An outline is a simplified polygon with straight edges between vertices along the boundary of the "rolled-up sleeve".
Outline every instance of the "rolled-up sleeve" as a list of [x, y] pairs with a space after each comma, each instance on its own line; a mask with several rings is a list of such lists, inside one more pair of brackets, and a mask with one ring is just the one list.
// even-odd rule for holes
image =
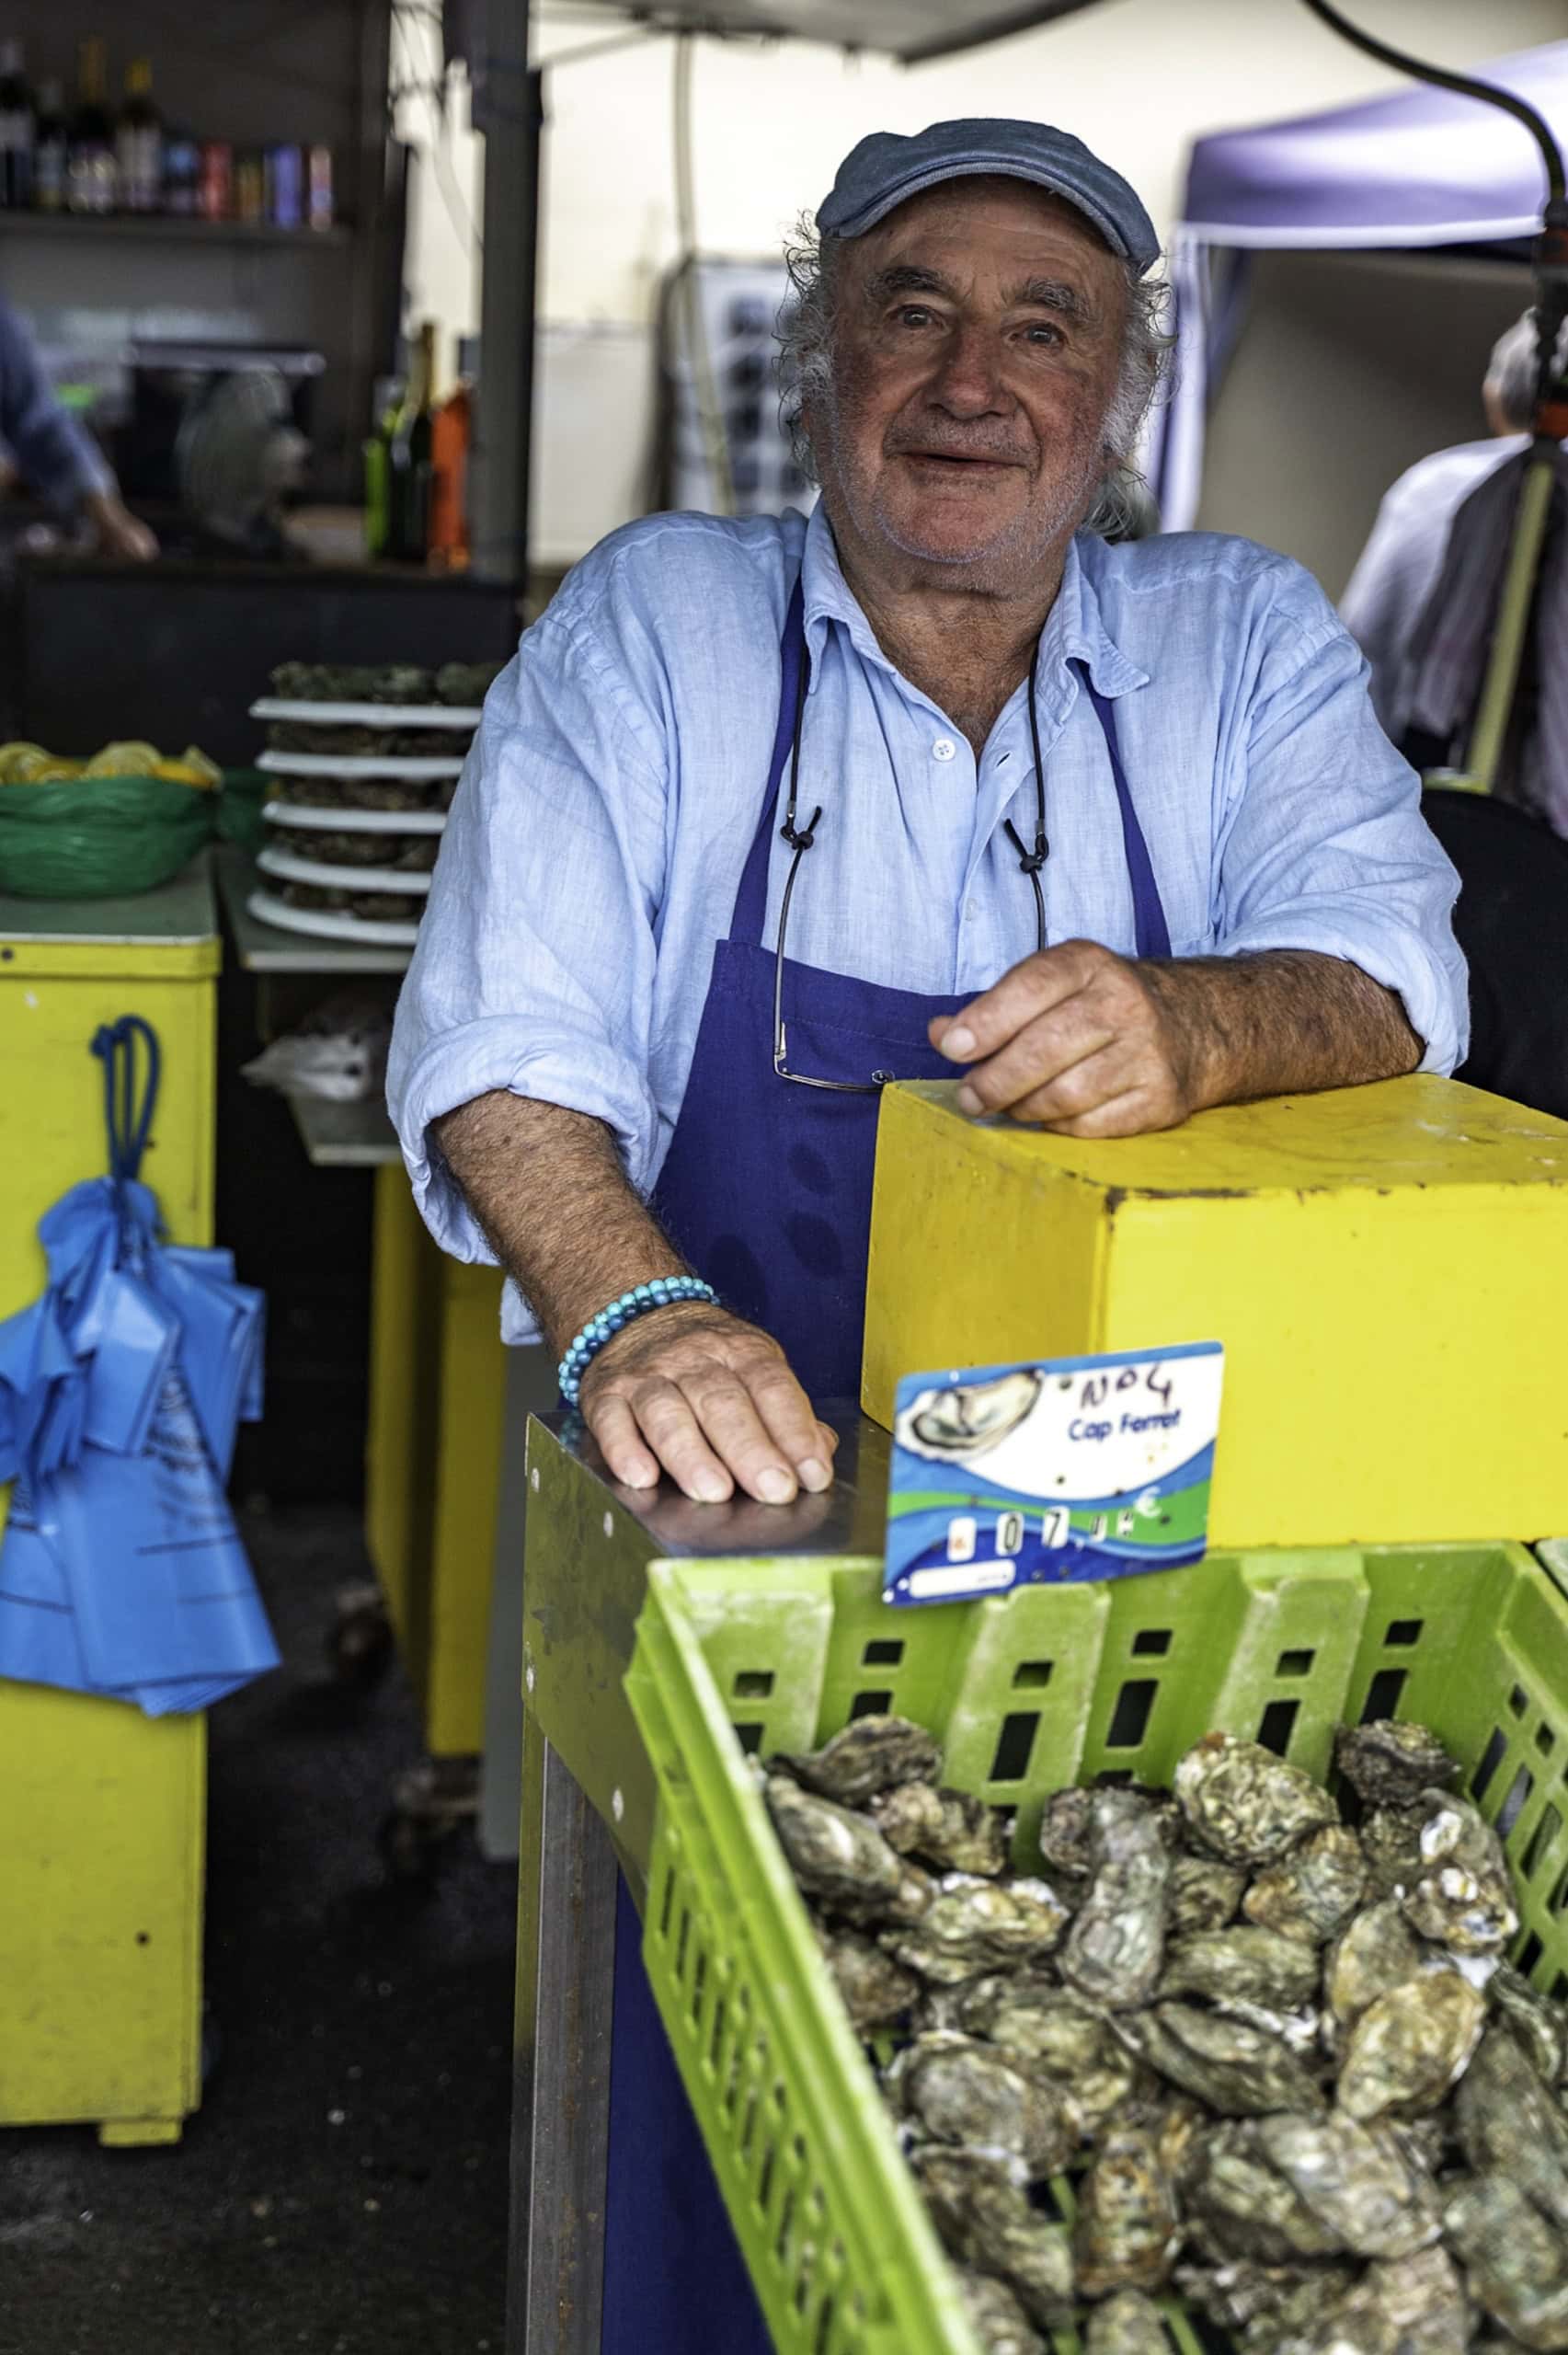
[[658, 1131], [647, 1075], [656, 920], [664, 874], [666, 775], [658, 718], [636, 698], [597, 631], [592, 606], [568, 585], [489, 693], [476, 738], [454, 798], [414, 958], [398, 1003], [388, 1074], [388, 1102], [420, 1211], [438, 1244], [462, 1260], [495, 1258], [429, 1134], [431, 1122], [473, 1097], [501, 1089], [598, 1117], [612, 1130], [633, 1184], [647, 1184]]
[[1367, 662], [1324, 602], [1317, 616], [1282, 614], [1265, 646], [1248, 709], [1240, 786], [1216, 837], [1214, 889], [1220, 953], [1236, 954], [1287, 948], [1314, 950], [1351, 961], [1398, 995], [1425, 1049], [1420, 1069], [1446, 1074], [1464, 1057], [1469, 1026], [1467, 970], [1450, 923], [1459, 879], [1421, 814], [1419, 779], [1382, 734], [1367, 692]]

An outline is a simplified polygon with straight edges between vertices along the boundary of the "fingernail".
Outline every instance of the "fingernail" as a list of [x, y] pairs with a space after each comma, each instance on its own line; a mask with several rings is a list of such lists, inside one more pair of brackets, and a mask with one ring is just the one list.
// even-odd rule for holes
[[659, 1474], [657, 1465], [649, 1466], [640, 1465], [624, 1475], [625, 1485], [639, 1488], [656, 1486]]
[[982, 1109], [981, 1100], [977, 1091], [967, 1084], [958, 1088], [956, 1099], [958, 1108], [967, 1114], [977, 1114]]
[[802, 1462], [798, 1467], [799, 1477], [804, 1487], [810, 1492], [820, 1492], [830, 1487], [832, 1476], [830, 1469], [818, 1458], [811, 1457]]
[[694, 1485], [698, 1499], [715, 1503], [727, 1500], [731, 1493], [731, 1487], [718, 1473], [705, 1473], [698, 1476]]
[[976, 1042], [973, 1033], [966, 1028], [959, 1026], [948, 1029], [939, 1043], [939, 1051], [954, 1061], [970, 1060], [975, 1053]]
[[759, 1476], [758, 1488], [763, 1500], [774, 1503], [783, 1503], [790, 1500], [795, 1492], [795, 1485], [785, 1473], [771, 1466]]

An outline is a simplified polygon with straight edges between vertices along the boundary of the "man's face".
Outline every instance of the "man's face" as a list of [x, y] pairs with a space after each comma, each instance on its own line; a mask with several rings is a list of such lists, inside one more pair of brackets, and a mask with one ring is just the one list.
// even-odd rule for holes
[[807, 418], [830, 517], [841, 539], [847, 526], [862, 559], [898, 580], [983, 587], [1000, 594], [1026, 579], [1078, 527], [1107, 468], [1103, 426], [1118, 375], [1127, 297], [1125, 268], [1075, 208], [1017, 179], [969, 178], [947, 182], [914, 197], [841, 252], [830, 390], [807, 406]]

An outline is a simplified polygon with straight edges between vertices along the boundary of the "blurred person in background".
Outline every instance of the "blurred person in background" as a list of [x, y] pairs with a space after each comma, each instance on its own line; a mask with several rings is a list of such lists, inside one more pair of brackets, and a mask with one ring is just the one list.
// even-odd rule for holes
[[1365, 547], [1338, 605], [1341, 617], [1371, 664], [1371, 697], [1385, 731], [1396, 744], [1402, 744], [1412, 724], [1414, 672], [1410, 658], [1416, 627], [1439, 579], [1454, 517], [1474, 491], [1504, 465], [1528, 449], [1536, 391], [1536, 339], [1532, 315], [1528, 312], [1503, 334], [1492, 350], [1481, 393], [1490, 436], [1433, 453], [1406, 470], [1387, 491]]
[[0, 297], [0, 496], [18, 476], [63, 515], [80, 518], [89, 528], [101, 553], [137, 561], [150, 560], [159, 553], [155, 535], [122, 502], [113, 473], [89, 434], [64, 408], [52, 388], [33, 339], [17, 313]]

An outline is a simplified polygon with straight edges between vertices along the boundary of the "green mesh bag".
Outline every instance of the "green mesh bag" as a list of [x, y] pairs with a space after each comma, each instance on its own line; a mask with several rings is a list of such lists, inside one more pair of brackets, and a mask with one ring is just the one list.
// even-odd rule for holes
[[79, 899], [132, 894], [155, 888], [175, 877], [213, 835], [218, 797], [214, 791], [153, 777], [104, 776], [27, 785], [0, 785], [0, 892], [35, 898]]

